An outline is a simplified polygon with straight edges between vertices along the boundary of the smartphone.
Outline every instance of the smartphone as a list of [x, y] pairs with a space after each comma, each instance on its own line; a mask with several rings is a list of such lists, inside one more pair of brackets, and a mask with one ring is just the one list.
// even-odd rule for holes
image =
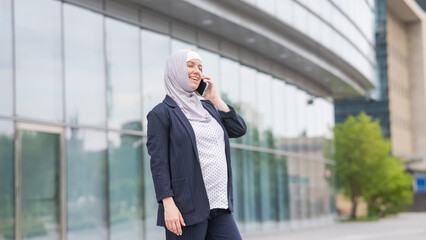
[[208, 83], [206, 82], [205, 82], [202, 78], [198, 87], [195, 91], [201, 96], [204, 96], [206, 91], [208, 87]]

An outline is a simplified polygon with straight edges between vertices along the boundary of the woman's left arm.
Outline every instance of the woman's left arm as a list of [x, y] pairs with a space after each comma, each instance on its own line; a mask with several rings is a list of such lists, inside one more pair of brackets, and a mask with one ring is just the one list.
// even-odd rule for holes
[[202, 77], [209, 85], [209, 86], [204, 97], [205, 99], [210, 101], [217, 108], [225, 128], [230, 138], [235, 138], [243, 136], [246, 132], [247, 128], [245, 123], [242, 117], [235, 112], [234, 108], [226, 104], [216, 93], [216, 88], [215, 84], [211, 81], [210, 77], [203, 75]]
[[242, 136], [246, 133], [247, 127], [245, 122], [242, 117], [238, 114], [236, 112], [232, 106], [226, 105], [226, 107], [230, 110], [228, 111], [224, 111], [218, 108], [218, 111], [221, 118], [224, 126], [230, 138], [237, 138]]

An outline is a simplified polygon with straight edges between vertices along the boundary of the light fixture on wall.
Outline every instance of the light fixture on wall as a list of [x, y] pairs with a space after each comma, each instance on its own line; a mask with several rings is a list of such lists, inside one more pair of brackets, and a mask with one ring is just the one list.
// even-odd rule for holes
[[246, 41], [248, 43], [255, 43], [256, 41], [256, 39], [254, 38], [247, 38]]
[[212, 25], [213, 23], [214, 22], [210, 19], [204, 19], [206, 20], [202, 20], [202, 24], [205, 25]]
[[313, 68], [310, 66], [305, 66], [304, 69], [306, 72], [311, 72]]
[[285, 53], [281, 53], [279, 56], [279, 58], [284, 59], [288, 58], [289, 54], [284, 52]]

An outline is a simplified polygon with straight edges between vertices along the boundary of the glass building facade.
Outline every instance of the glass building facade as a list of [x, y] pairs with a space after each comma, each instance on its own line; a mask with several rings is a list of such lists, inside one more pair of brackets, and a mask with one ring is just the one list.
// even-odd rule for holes
[[375, 64], [374, 37], [374, 0], [368, 0], [355, 1], [337, 0], [316, 1], [308, 0], [244, 0], [275, 16], [283, 22], [292, 26], [325, 47], [331, 50], [360, 71], [366, 77], [371, 80], [375, 79]]
[[376, 89], [372, 91], [370, 96], [365, 97], [342, 99], [335, 101], [335, 117], [336, 123], [342, 123], [350, 116], [355, 116], [362, 112], [364, 112], [373, 118], [373, 120], [379, 120], [383, 136], [390, 138], [391, 134], [389, 100], [388, 93], [389, 95], [388, 72], [388, 59], [386, 35], [386, 0], [375, 0], [375, 41], [376, 47], [375, 54], [377, 66], [376, 71], [377, 78]]
[[[332, 135], [331, 129], [334, 125], [334, 113], [332, 96], [313, 96], [303, 85], [295, 84], [292, 78], [286, 78], [232, 57], [232, 49], [228, 48], [227, 54], [204, 46], [202, 37], [194, 37], [192, 41], [178, 36], [195, 34], [173, 25], [172, 30], [164, 30], [169, 24], [148, 10], [136, 10], [138, 18], [122, 17], [133, 12], [131, 8], [113, 8], [113, 1], [76, 1], [72, 3], [53, 0], [0, 0], [0, 228], [0, 239], [76, 239], [80, 240], [147, 239], [164, 239], [164, 229], [155, 226], [157, 208], [146, 146], [146, 115], [153, 107], [164, 99], [163, 72], [166, 59], [172, 51], [183, 48], [197, 49], [203, 59], [204, 70], [217, 84], [219, 93], [227, 103], [233, 105], [244, 118], [248, 126], [247, 134], [243, 138], [231, 140], [234, 190], [234, 216], [242, 232], [277, 230], [319, 225], [330, 221], [335, 213], [334, 194], [334, 163], [324, 157], [329, 147], [326, 142]], [[342, 1], [264, 1], [246, 1], [276, 15], [285, 23], [303, 31], [323, 45], [339, 54], [367, 77], [371, 77], [373, 66], [368, 24], [363, 24], [364, 19], [349, 20], [350, 7], [369, 8], [369, 1], [349, 6]], [[243, 50], [235, 50], [237, 55], [242, 56]], [[145, 19], [149, 17], [157, 20], [150, 22]], [[342, 16], [349, 21], [340, 23]]]

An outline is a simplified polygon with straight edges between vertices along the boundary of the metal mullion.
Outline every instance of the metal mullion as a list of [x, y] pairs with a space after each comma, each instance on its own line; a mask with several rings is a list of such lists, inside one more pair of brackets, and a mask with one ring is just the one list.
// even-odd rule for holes
[[[61, 240], [67, 240], [67, 221], [68, 217], [67, 204], [67, 177], [66, 170], [67, 172], [66, 163], [66, 152], [65, 126], [63, 126], [62, 131], [60, 135], [60, 188], [60, 218]], [[62, 123], [66, 123], [66, 95], [65, 64], [65, 33], [64, 10], [64, 4], [61, 0], [60, 6], [61, 30], [61, 54], [62, 64], [61, 62], [62, 70]]]
[[102, 0], [102, 7], [103, 11], [102, 16], [103, 43], [103, 50], [104, 56], [103, 54], [104, 72], [105, 72], [104, 79], [104, 84], [105, 88], [104, 89], [105, 99], [104, 103], [105, 111], [105, 124], [106, 140], [105, 138], [106, 143], [105, 166], [105, 178], [106, 184], [105, 193], [106, 205], [105, 203], [106, 217], [106, 226], [107, 240], [111, 240], [111, 230], [110, 226], [111, 220], [110, 222], [111, 217], [110, 208], [110, 177], [109, 170], [110, 172], [109, 161], [109, 129], [108, 131], [109, 123], [109, 116], [108, 107], [109, 103], [108, 98], [109, 93], [108, 92], [108, 78], [109, 80], [108, 71], [108, 67], [107, 60], [108, 56], [107, 51], [107, 42], [106, 37], [107, 39], [106, 26], [106, 14], [105, 16], [106, 8], [106, 4], [105, 0]]
[[15, 239], [20, 240], [22, 239], [21, 234], [21, 211], [22, 213], [21, 202], [22, 197], [21, 194], [21, 171], [20, 173], [21, 165], [21, 158], [20, 154], [21, 150], [21, 135], [18, 130], [16, 124], [15, 126], [15, 151], [14, 174], [15, 188], [14, 186], [15, 194]]
[[20, 135], [17, 129], [16, 124], [16, 62], [16, 51], [15, 38], [16, 40], [15, 31], [15, 4], [13, 0], [10, 0], [11, 4], [11, 26], [12, 48], [12, 99], [12, 113], [14, 125], [14, 134], [15, 132], [14, 141], [14, 198], [15, 202], [14, 215], [15, 224], [14, 226], [15, 240], [21, 240], [21, 208], [20, 201], [21, 203], [20, 176], [20, 154], [20, 145], [19, 141]]
[[61, 150], [60, 157], [60, 209], [61, 239], [63, 240], [67, 240], [67, 219], [68, 215], [67, 208], [67, 189], [66, 158], [66, 149], [65, 138], [64, 129], [60, 135], [59, 133], [60, 139], [60, 152]]
[[[144, 113], [145, 109], [144, 110], [143, 88], [143, 77], [142, 70], [143, 66], [142, 57], [142, 29], [139, 25], [138, 28], [138, 42], [139, 74], [139, 87], [140, 101], [140, 105], [141, 113], [140, 111], [141, 130], [146, 132], [145, 125], [144, 117]], [[145, 178], [145, 174], [144, 169], [145, 169], [144, 152], [142, 147], [141, 150], [141, 165], [140, 169], [141, 173], [142, 173], [140, 177], [141, 183], [145, 183], [144, 178]], [[145, 188], [142, 184], [141, 189], [142, 187], [141, 196], [141, 201], [142, 211], [145, 212], [146, 208], [146, 204], [145, 197], [146, 195]], [[147, 228], [145, 222], [147, 221], [142, 221], [141, 227], [142, 229], [142, 239], [147, 239], [147, 235], [146, 230]], [[141, 12], [139, 9], [138, 14], [138, 19], [140, 23], [141, 21]], [[141, 137], [141, 141], [143, 142], [143, 137]]]

